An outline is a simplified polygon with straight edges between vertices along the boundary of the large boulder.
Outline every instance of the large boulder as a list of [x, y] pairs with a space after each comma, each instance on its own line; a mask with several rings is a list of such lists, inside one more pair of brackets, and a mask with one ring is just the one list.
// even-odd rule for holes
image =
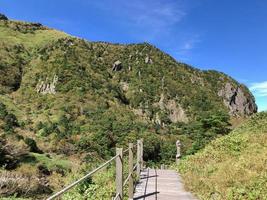
[[248, 116], [253, 114], [257, 112], [257, 106], [255, 102], [255, 99], [251, 96], [245, 95], [245, 93], [242, 88], [243, 87], [237, 86], [239, 87], [234, 87], [232, 84], [228, 83], [226, 83], [224, 88], [221, 89], [218, 93], [219, 96], [223, 98], [224, 103], [229, 110], [229, 114], [233, 116]]

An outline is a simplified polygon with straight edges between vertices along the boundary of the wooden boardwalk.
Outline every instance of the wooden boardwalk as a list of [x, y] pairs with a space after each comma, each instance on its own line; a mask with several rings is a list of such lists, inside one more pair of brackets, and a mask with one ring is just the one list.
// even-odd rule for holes
[[[190, 193], [185, 191], [183, 185], [181, 178], [176, 171], [172, 170], [167, 170], [149, 169], [141, 170], [143, 167], [143, 139], [138, 139], [136, 146], [136, 156], [137, 160], [135, 166], [134, 163], [133, 157], [134, 152], [133, 150], [135, 145], [133, 143], [129, 143], [129, 148], [123, 151], [123, 148], [116, 148], [116, 155], [111, 158], [107, 161], [91, 171], [79, 179], [71, 183], [59, 191], [51, 195], [47, 200], [54, 200], [70, 190], [71, 189], [96, 173], [107, 166], [111, 163], [115, 161], [116, 167], [116, 175], [115, 179], [116, 187], [116, 194], [111, 198], [115, 200], [119, 199], [125, 199], [123, 190], [126, 185], [128, 185], [128, 193], [129, 199], [139, 200], [198, 200]], [[128, 176], [124, 180], [123, 172], [124, 158], [123, 154], [126, 154], [128, 151]], [[177, 141], [176, 144], [177, 148], [176, 161], [178, 162], [181, 156], [180, 153], [180, 141]], [[134, 182], [132, 176], [136, 173], [139, 181], [134, 190], [133, 186]]]
[[134, 200], [198, 200], [190, 193], [185, 191], [182, 183], [181, 178], [176, 171], [172, 170], [167, 170], [149, 169], [149, 168], [142, 171], [141, 174], [139, 183], [136, 186], [134, 196]]

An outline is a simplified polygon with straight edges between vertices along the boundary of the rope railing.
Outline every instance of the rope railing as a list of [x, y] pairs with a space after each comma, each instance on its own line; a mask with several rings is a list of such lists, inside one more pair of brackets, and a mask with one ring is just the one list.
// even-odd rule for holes
[[130, 149], [131, 148], [127, 148], [127, 149], [123, 151], [123, 154], [127, 153]]
[[119, 192], [113, 199], [113, 200], [117, 200], [118, 198], [121, 199]]
[[133, 146], [131, 147], [129, 147], [123, 151], [123, 154], [127, 153], [130, 149], [130, 148], [134, 149], [133, 148], [137, 147], [137, 144], [133, 144]]
[[118, 157], [120, 155], [117, 155], [113, 157], [109, 160], [97, 168], [90, 172], [86, 175], [79, 179], [73, 183], [69, 185], [60, 191], [56, 193], [47, 199], [47, 200], [51, 200], [56, 198], [58, 197], [72, 188], [78, 184], [94, 174], [95, 173], [99, 171], [99, 170], [103, 168]]
[[123, 187], [125, 187], [131, 177], [132, 175], [133, 177], [133, 174], [129, 174], [125, 180], [123, 184]]
[[[142, 140], [137, 140], [137, 144], [135, 145], [133, 143], [129, 143], [129, 147], [125, 150], [121, 148], [116, 148], [116, 155], [109, 160], [104, 163], [81, 178], [67, 186], [61, 190], [57, 192], [48, 198], [47, 200], [53, 200], [58, 197], [65, 193], [77, 185], [93, 175], [102, 169], [115, 160], [116, 166], [116, 181], [115, 179], [116, 187], [116, 194], [113, 200], [120, 199], [118, 200], [123, 200], [123, 189], [127, 184], [128, 182], [128, 193], [129, 199], [133, 199], [133, 194], [134, 190], [133, 189], [134, 183], [133, 176], [135, 171], [136, 171], [137, 177], [139, 180], [141, 170], [143, 169], [143, 140], [141, 139]], [[123, 154], [127, 153], [128, 151], [128, 175], [124, 181], [123, 172]], [[134, 161], [133, 150], [136, 145], [137, 147], [136, 157], [137, 157], [136, 163], [134, 166]]]

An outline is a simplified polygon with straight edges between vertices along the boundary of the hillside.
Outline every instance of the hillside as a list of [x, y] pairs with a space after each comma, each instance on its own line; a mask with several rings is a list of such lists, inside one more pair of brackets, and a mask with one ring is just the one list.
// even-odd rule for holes
[[249, 199], [267, 199], [267, 147], [266, 143], [267, 139], [267, 113], [260, 113], [254, 116], [241, 126], [226, 136], [224, 136], [215, 140], [208, 145], [200, 152], [183, 160], [179, 168], [185, 180], [185, 183], [189, 189], [197, 194], [200, 199], [215, 199], [219, 200], [232, 199], [238, 199], [242, 200]]
[[[248, 117], [257, 111], [255, 99], [246, 86], [239, 83], [230, 77], [222, 73], [214, 71], [202, 71], [183, 63], [178, 62], [154, 46], [147, 43], [135, 44], [114, 44], [102, 42], [91, 42], [68, 35], [64, 33], [44, 26], [38, 23], [32, 23], [8, 20], [6, 16], [0, 15], [0, 132], [1, 136], [0, 149], [1, 157], [0, 162], [4, 175], [11, 183], [6, 190], [0, 190], [0, 195], [9, 195], [28, 196], [37, 195], [41, 196], [59, 188], [77, 171], [88, 169], [109, 156], [114, 155], [115, 144], [124, 145], [141, 137], [146, 140], [144, 157], [146, 161], [154, 162], [171, 161], [175, 155], [175, 140], [180, 139], [184, 145], [183, 152], [191, 155], [202, 148], [214, 138], [228, 133], [230, 129], [229, 119]], [[16, 188], [11, 188], [13, 177], [20, 177], [25, 175], [37, 181], [28, 189], [27, 184]]]

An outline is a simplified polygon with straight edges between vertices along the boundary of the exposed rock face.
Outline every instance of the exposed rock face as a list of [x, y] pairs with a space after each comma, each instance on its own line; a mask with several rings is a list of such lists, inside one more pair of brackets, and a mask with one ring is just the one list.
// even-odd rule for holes
[[165, 106], [164, 101], [164, 95], [162, 92], [160, 100], [158, 104], [161, 110], [164, 110]]
[[162, 123], [160, 117], [158, 113], [156, 113], [155, 122], [156, 124], [161, 125], [162, 125]]
[[188, 118], [184, 110], [181, 106], [182, 105], [177, 104], [175, 100], [168, 100], [166, 103], [164, 100], [164, 95], [162, 92], [160, 100], [158, 103], [159, 108], [162, 110], [167, 110], [169, 113], [169, 118], [171, 122], [175, 123], [179, 122], [183, 122], [187, 123], [188, 122]]
[[121, 61], [117, 60], [118, 61], [114, 62], [113, 66], [112, 71], [120, 71], [122, 69], [122, 65]]
[[0, 20], [8, 20], [8, 19], [5, 15], [0, 13]]
[[153, 61], [152, 60], [148, 55], [145, 59], [145, 63], [148, 64], [153, 64]]
[[148, 117], [149, 114], [147, 110], [144, 110], [140, 108], [138, 109], [133, 109], [133, 113], [138, 116], [141, 117], [142, 117], [142, 119], [147, 121], [150, 120], [149, 115]]
[[55, 94], [56, 92], [55, 87], [56, 89], [56, 85], [58, 81], [58, 77], [56, 74], [53, 78], [52, 82], [49, 82], [46, 78], [46, 81], [38, 81], [40, 82], [36, 85], [36, 89], [37, 93], [46, 94]]
[[257, 106], [254, 99], [250, 95], [249, 97], [245, 96], [244, 92], [241, 87], [235, 87], [229, 83], [226, 83], [225, 87], [221, 89], [218, 93], [219, 96], [223, 98], [225, 104], [229, 110], [229, 114], [233, 116], [248, 116], [252, 114], [257, 112]]
[[187, 123], [188, 121], [188, 119], [185, 112], [181, 106], [179, 104], [177, 105], [175, 100], [169, 100], [166, 106], [166, 107], [169, 112], [169, 118], [171, 121], [171, 122], [175, 123], [179, 122], [183, 122]]

